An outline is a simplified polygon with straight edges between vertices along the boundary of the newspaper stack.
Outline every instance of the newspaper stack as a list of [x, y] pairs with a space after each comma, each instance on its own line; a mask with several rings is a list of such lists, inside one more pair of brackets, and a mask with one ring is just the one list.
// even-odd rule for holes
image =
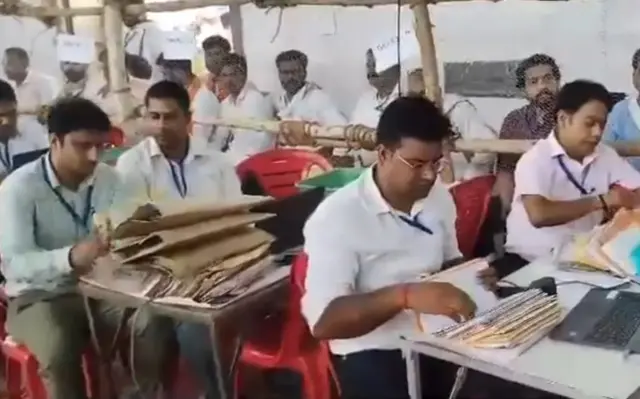
[[557, 297], [549, 295], [538, 289], [531, 289], [502, 300], [496, 306], [468, 321], [442, 329], [432, 334], [437, 337], [455, 341], [475, 348], [492, 349], [512, 349], [536, 340], [543, 336], [560, 322], [562, 313]]
[[266, 197], [247, 196], [232, 203], [217, 203], [189, 200], [184, 200], [161, 203], [148, 203], [123, 209], [115, 209], [106, 214], [96, 215], [95, 224], [101, 232], [112, 239], [112, 253], [107, 257], [98, 261], [92, 273], [83, 279], [87, 282], [112, 290], [154, 299], [170, 297], [185, 298], [199, 303], [212, 304], [223, 303], [239, 295], [261, 276], [270, 265], [269, 248], [274, 239], [271, 235], [255, 227], [255, 223], [273, 216], [269, 214], [249, 212], [251, 208], [270, 200]]

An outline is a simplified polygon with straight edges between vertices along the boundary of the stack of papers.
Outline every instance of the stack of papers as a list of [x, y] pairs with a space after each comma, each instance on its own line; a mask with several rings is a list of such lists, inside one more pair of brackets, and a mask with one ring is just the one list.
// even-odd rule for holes
[[260, 279], [272, 264], [268, 249], [275, 238], [254, 226], [256, 222], [270, 218], [270, 214], [249, 212], [251, 208], [271, 200], [266, 197], [247, 197], [231, 203], [217, 203], [188, 200], [173, 201], [169, 203], [146, 203], [129, 209], [128, 215], [125, 207], [112, 210], [106, 214], [96, 215], [95, 223], [102, 234], [108, 234], [112, 240], [112, 250], [109, 256], [97, 261], [92, 273], [84, 277], [84, 281], [108, 289], [155, 300], [168, 297], [185, 299], [204, 304], [221, 304], [229, 301], [246, 291], [251, 284]]
[[481, 313], [471, 320], [442, 329], [433, 333], [435, 337], [454, 341], [474, 348], [493, 349], [512, 349], [528, 343], [549, 331], [561, 321], [562, 311], [556, 296], [550, 296], [537, 289], [533, 289], [512, 296], [501, 301], [494, 308]]

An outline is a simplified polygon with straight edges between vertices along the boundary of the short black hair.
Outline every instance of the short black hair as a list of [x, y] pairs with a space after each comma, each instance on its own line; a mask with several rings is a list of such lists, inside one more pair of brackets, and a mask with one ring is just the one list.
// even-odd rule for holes
[[85, 130], [103, 133], [109, 132], [112, 126], [108, 116], [97, 104], [85, 98], [77, 97], [75, 98], [67, 98], [59, 100], [52, 105], [49, 111], [47, 119], [47, 125], [49, 133], [61, 137], [78, 130]]
[[564, 85], [559, 91], [556, 102], [556, 112], [563, 111], [572, 114], [576, 112], [587, 103], [591, 101], [599, 101], [606, 105], [608, 110], [612, 108], [613, 99], [609, 91], [602, 84], [587, 80], [576, 80]]
[[219, 35], [213, 35], [208, 37], [202, 42], [202, 46], [203, 50], [206, 50], [216, 48], [216, 47], [221, 48], [227, 53], [231, 51], [231, 45], [227, 39]]
[[640, 65], [640, 49], [636, 50], [632, 57], [631, 64], [634, 71], [638, 69]]
[[300, 62], [305, 70], [308, 65], [308, 58], [306, 54], [298, 50], [292, 49], [290, 50], [284, 51], [278, 54], [276, 58], [276, 66], [283, 62], [291, 61], [295, 61]]
[[15, 92], [13, 88], [7, 81], [0, 79], [0, 102], [9, 102], [18, 104], [17, 103], [17, 98]]
[[149, 99], [170, 99], [176, 101], [181, 110], [186, 114], [190, 114], [190, 99], [189, 94], [186, 88], [179, 84], [168, 80], [162, 80], [152, 85], [145, 94], [144, 103], [147, 107], [149, 103]]
[[246, 59], [244, 56], [234, 53], [232, 53], [227, 55], [224, 59], [222, 63], [222, 66], [234, 66], [240, 68], [243, 72], [247, 73], [247, 64]]
[[452, 136], [453, 132], [452, 124], [447, 116], [436, 106], [434, 102], [424, 97], [410, 96], [404, 96], [396, 99], [387, 106], [382, 113], [377, 126], [376, 143], [389, 147], [397, 146], [403, 138], [412, 138], [427, 142], [440, 142]]
[[557, 80], [561, 80], [561, 75], [560, 70], [554, 58], [546, 54], [537, 53], [523, 60], [517, 67], [515, 71], [516, 83], [516, 88], [522, 89], [525, 87], [526, 71], [533, 67], [540, 65], [547, 65], [551, 67], [553, 75]]
[[5, 50], [5, 56], [14, 56], [18, 58], [27, 62], [29, 62], [29, 56], [26, 50], [22, 48], [18, 47], [10, 47], [6, 49]]

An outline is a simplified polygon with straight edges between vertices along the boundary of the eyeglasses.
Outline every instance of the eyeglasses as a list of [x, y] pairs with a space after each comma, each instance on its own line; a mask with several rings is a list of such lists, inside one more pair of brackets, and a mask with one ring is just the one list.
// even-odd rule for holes
[[442, 171], [444, 167], [444, 163], [441, 159], [436, 161], [428, 162], [411, 162], [402, 157], [401, 155], [396, 152], [396, 155], [399, 160], [411, 169], [415, 171], [423, 171], [427, 170], [431, 172], [438, 173]]

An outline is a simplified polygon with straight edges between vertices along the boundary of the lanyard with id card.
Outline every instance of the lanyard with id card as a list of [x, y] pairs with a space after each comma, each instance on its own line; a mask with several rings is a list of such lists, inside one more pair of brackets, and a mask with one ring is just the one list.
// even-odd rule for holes
[[72, 218], [78, 227], [83, 228], [86, 234], [90, 233], [90, 229], [89, 225], [93, 210], [92, 199], [94, 187], [93, 184], [87, 188], [84, 204], [84, 210], [82, 216], [80, 216], [73, 206], [66, 201], [60, 193], [54, 188], [48, 175], [45, 162], [46, 162], [45, 157], [41, 157], [41, 167], [44, 181], [55, 196], [60, 204]]
[[6, 172], [11, 172], [12, 168], [12, 161], [9, 148], [9, 141], [7, 141], [4, 145], [3, 151], [0, 155], [0, 161], [5, 168]]
[[[166, 160], [169, 164], [171, 171], [172, 178], [175, 186], [181, 198], [185, 198], [187, 194], [188, 190], [187, 185], [184, 168], [184, 161], [177, 162], [177, 166], [178, 167], [174, 166], [174, 161]], [[176, 167], [178, 170], [176, 172]]]
[[398, 215], [399, 219], [409, 226], [415, 229], [417, 229], [427, 234], [432, 235], [433, 235], [433, 230], [421, 223], [418, 218], [419, 218], [420, 213], [417, 213], [414, 217], [410, 218], [406, 216], [402, 215]]
[[592, 163], [588, 164], [584, 169], [580, 183], [573, 174], [569, 170], [567, 166], [561, 156], [556, 158], [559, 165], [566, 177], [573, 186], [584, 196], [592, 194], [595, 192], [595, 186], [590, 189], [585, 188], [585, 183], [591, 169]]

